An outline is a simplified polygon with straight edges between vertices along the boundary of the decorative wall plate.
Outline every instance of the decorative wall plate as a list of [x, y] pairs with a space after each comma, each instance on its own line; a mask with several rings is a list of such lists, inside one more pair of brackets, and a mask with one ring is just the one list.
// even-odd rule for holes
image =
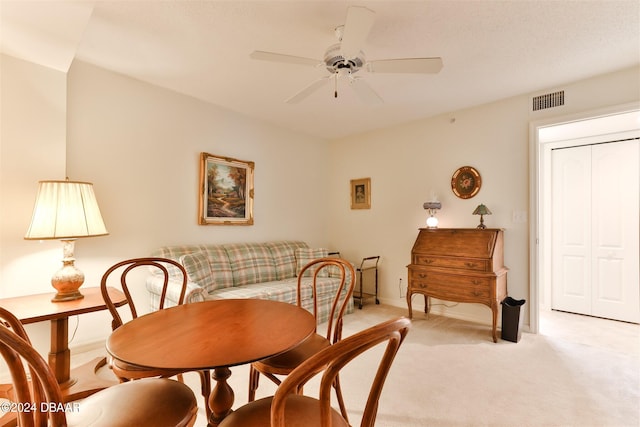
[[470, 166], [463, 166], [456, 170], [451, 179], [451, 187], [454, 194], [458, 197], [464, 199], [468, 199], [474, 197], [479, 192], [482, 183], [480, 174], [476, 169]]

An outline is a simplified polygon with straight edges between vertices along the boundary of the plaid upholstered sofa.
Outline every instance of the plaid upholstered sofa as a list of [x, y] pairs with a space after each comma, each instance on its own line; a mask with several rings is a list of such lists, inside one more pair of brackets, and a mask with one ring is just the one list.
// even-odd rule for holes
[[[241, 298], [254, 298], [276, 300], [296, 304], [297, 286], [297, 275], [301, 268], [313, 259], [327, 256], [327, 249], [312, 249], [305, 242], [288, 240], [257, 243], [234, 243], [226, 244], [165, 246], [153, 251], [152, 256], [174, 259], [183, 265], [188, 275], [188, 285], [184, 303], [189, 303], [214, 299]], [[319, 322], [326, 320], [340, 280], [323, 271], [319, 280], [318, 300], [319, 304]], [[161, 290], [162, 280], [158, 273], [148, 276], [146, 286], [151, 295], [151, 308], [156, 311]], [[310, 310], [312, 302], [311, 278], [303, 279], [302, 306]], [[175, 305], [179, 295], [179, 286], [176, 282], [174, 286], [169, 288], [167, 295], [167, 306]], [[353, 312], [353, 302], [351, 298], [346, 312]], [[174, 275], [179, 272], [175, 268], [170, 273]]]

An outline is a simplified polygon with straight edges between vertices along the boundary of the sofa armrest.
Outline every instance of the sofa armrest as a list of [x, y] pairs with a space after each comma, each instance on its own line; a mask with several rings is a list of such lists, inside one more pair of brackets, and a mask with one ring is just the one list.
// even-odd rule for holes
[[[150, 294], [151, 298], [150, 305], [152, 310], [155, 311], [159, 309], [159, 302], [162, 291], [164, 280], [163, 276], [155, 275], [150, 275], [146, 281], [146, 287]], [[170, 277], [168, 285], [165, 303], [165, 308], [171, 307], [177, 305], [181, 290], [181, 281], [171, 278]], [[205, 291], [201, 286], [194, 282], [188, 281], [185, 296], [184, 303], [200, 302], [205, 300]]]

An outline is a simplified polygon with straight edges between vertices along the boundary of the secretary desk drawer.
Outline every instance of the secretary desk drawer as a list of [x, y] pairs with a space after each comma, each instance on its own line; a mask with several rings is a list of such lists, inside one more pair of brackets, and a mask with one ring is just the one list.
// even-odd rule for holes
[[412, 271], [410, 275], [410, 285], [413, 290], [426, 293], [433, 297], [450, 300], [462, 299], [467, 300], [490, 299], [492, 295], [491, 288], [493, 281], [491, 278], [463, 276], [421, 271]]
[[438, 257], [419, 254], [415, 254], [413, 262], [414, 264], [432, 267], [436, 267], [449, 268], [461, 270], [482, 271], [491, 271], [491, 260], [487, 259], [460, 258], [448, 257]]

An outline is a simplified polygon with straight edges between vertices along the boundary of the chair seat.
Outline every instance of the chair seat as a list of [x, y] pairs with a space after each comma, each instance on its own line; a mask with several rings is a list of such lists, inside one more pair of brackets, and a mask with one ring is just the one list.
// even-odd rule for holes
[[[66, 413], [69, 427], [80, 426], [103, 427], [128, 427], [135, 426], [139, 427], [190, 426], [195, 418], [198, 409], [194, 394], [190, 388], [182, 383], [173, 380], [153, 378], [123, 383], [105, 389], [78, 402], [80, 406]], [[147, 414], [146, 419], [141, 424], [140, 413]]]
[[331, 345], [330, 341], [318, 334], [314, 334], [293, 349], [278, 355], [254, 363], [254, 365], [259, 371], [274, 374], [286, 375], [310, 357]]
[[116, 359], [110, 359], [110, 367], [115, 375], [119, 378], [129, 380], [134, 380], [153, 377], [163, 377], [168, 378], [184, 373], [184, 370], [169, 371], [163, 370], [156, 370], [126, 363]]
[[[326, 427], [327, 423], [322, 424], [320, 420], [320, 402], [316, 399], [305, 396], [292, 394], [288, 396], [285, 405], [285, 411], [286, 427]], [[272, 397], [267, 397], [250, 403], [239, 408], [225, 418], [219, 427], [270, 427], [270, 418]], [[339, 413], [331, 407], [331, 427], [349, 427], [349, 425]]]

